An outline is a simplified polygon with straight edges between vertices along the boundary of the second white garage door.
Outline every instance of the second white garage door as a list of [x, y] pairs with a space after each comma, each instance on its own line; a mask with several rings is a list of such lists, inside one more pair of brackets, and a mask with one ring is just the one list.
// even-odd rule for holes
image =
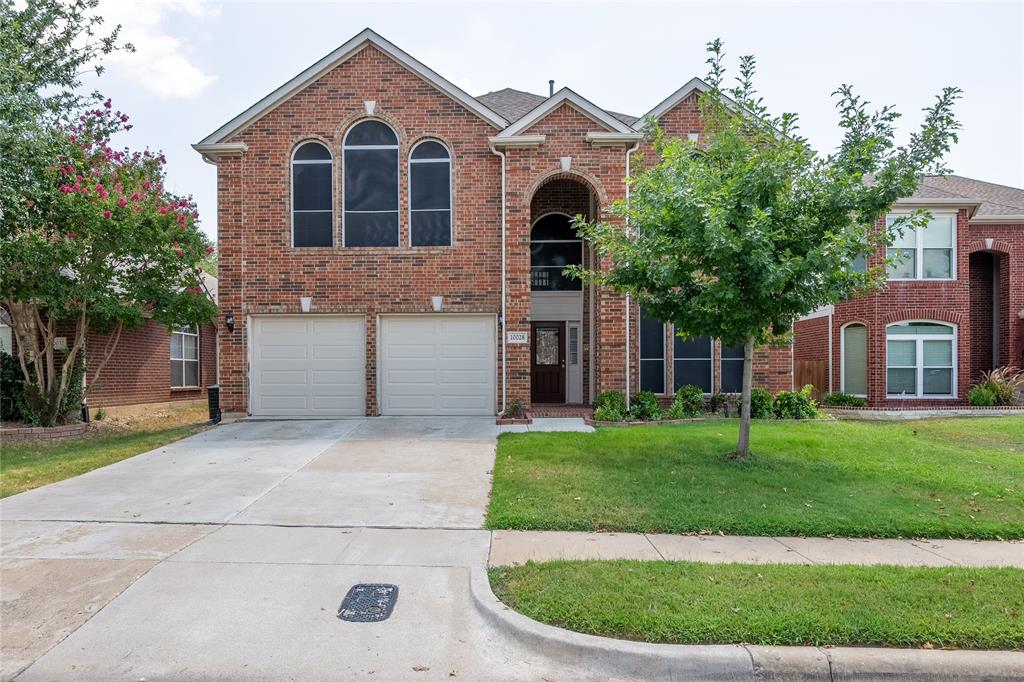
[[385, 415], [493, 415], [495, 411], [495, 318], [491, 316], [437, 315], [384, 316], [380, 318], [379, 365], [380, 400], [381, 413]]

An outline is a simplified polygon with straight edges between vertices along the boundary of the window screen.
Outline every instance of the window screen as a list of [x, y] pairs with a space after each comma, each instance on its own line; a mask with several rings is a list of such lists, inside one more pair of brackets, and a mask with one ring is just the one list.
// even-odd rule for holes
[[333, 165], [330, 152], [325, 146], [317, 142], [308, 142], [296, 148], [292, 162], [292, 214], [293, 246], [298, 247], [333, 246]]
[[640, 391], [650, 391], [660, 394], [665, 392], [665, 328], [662, 322], [648, 315], [642, 308], [639, 327], [640, 335]]
[[721, 391], [727, 393], [738, 393], [742, 392], [742, 382], [744, 353], [744, 349], [743, 345], [728, 347], [723, 345], [721, 352]]
[[842, 391], [853, 395], [866, 396], [867, 372], [866, 343], [866, 327], [862, 325], [851, 325], [843, 328], [843, 362]]
[[705, 336], [690, 339], [674, 336], [673, 349], [673, 381], [674, 391], [678, 391], [682, 386], [691, 385], [700, 387], [704, 393], [711, 393], [713, 388], [713, 366], [712, 353], [713, 345], [711, 337]]
[[398, 140], [394, 132], [383, 122], [370, 120], [357, 124], [346, 135], [343, 152], [344, 200], [344, 242], [346, 246], [399, 246], [398, 189]]
[[435, 141], [425, 141], [415, 146], [410, 159], [410, 241], [413, 246], [446, 246], [451, 244], [451, 161], [447, 148]]

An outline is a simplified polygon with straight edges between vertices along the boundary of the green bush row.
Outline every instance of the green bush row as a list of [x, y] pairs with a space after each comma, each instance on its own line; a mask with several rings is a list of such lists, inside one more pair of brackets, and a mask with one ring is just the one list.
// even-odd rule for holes
[[[641, 391], [635, 395], [628, 410], [623, 392], [616, 391], [605, 391], [598, 396], [595, 403], [594, 419], [600, 421], [654, 421], [662, 419], [681, 419], [698, 417], [708, 413], [714, 414], [723, 413], [727, 416], [739, 416], [738, 396], [716, 392], [706, 399], [698, 386], [686, 385], [677, 390], [668, 409], [664, 411], [655, 393], [648, 391]], [[764, 419], [808, 419], [817, 417], [817, 404], [811, 396], [812, 387], [808, 385], [799, 391], [781, 391], [773, 395], [765, 389], [753, 388], [751, 396], [751, 413], [753, 418]]]

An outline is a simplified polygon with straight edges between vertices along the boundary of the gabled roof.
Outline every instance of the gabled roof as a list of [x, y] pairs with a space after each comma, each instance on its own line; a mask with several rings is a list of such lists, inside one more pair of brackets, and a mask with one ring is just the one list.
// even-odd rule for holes
[[441, 91], [496, 128], [501, 129], [508, 125], [508, 121], [496, 112], [426, 66], [372, 30], [367, 28], [278, 88], [199, 142], [198, 146], [223, 143], [251, 123], [329, 71], [345, 61], [368, 45], [372, 45], [428, 82]]
[[941, 176], [924, 176], [912, 197], [922, 199], [940, 198], [948, 200], [961, 199], [966, 203], [975, 203], [979, 205], [971, 218], [971, 222], [1024, 222], [1024, 190], [956, 175], [945, 175]]
[[511, 123], [521, 118], [535, 108], [547, 98], [531, 93], [511, 88], [505, 88], [478, 96], [476, 99], [504, 117]]
[[640, 123], [650, 117], [658, 119], [694, 92], [707, 92], [711, 90], [711, 86], [698, 77], [694, 77], [639, 119]]
[[552, 96], [540, 102], [537, 106], [500, 133], [498, 137], [512, 137], [520, 134], [562, 104], [567, 103], [610, 131], [621, 133], [631, 133], [635, 131], [616, 117], [576, 93], [569, 88], [564, 87]]

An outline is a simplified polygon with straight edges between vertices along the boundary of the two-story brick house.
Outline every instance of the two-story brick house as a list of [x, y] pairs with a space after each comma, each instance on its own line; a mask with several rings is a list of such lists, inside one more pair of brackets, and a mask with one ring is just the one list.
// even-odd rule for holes
[[[220, 386], [224, 412], [291, 416], [494, 414], [515, 399], [530, 404], [590, 404], [601, 390], [652, 390], [666, 396], [683, 383], [703, 386], [707, 392], [738, 390], [741, 353], [708, 339], [681, 341], [669, 326], [647, 318], [626, 297], [562, 276], [566, 264], [593, 262], [594, 253], [569, 227], [570, 216], [580, 213], [593, 218], [628, 191], [624, 180], [644, 146], [638, 118], [603, 110], [566, 87], [545, 97], [508, 89], [472, 97], [368, 28], [194, 146], [217, 169], [220, 272]], [[697, 96], [708, 86], [693, 78], [649, 112], [671, 136], [700, 136]], [[792, 387], [792, 348], [759, 348], [755, 360], [755, 383], [775, 390]]]
[[[805, 368], [818, 368], [805, 376], [818, 375], [819, 392], [840, 391], [864, 397], [870, 406], [898, 408], [964, 404], [969, 388], [979, 380], [981, 373], [1001, 366], [1024, 366], [1024, 190], [956, 176], [924, 177], [914, 195], [897, 203], [887, 221], [902, 212], [926, 208], [933, 218], [923, 230], [908, 230], [887, 251], [899, 262], [889, 269], [886, 285], [875, 292], [818, 311], [795, 324], [796, 381], [801, 382]], [[883, 264], [886, 254], [882, 248], [866, 261], [870, 265]]]

